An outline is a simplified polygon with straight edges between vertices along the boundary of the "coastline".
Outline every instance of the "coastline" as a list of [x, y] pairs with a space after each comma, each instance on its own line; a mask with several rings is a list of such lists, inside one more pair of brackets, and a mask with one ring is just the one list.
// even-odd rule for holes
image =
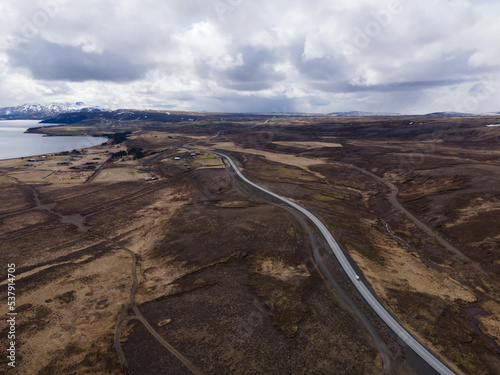
[[34, 124], [38, 124], [39, 120], [8, 120], [6, 121], [0, 121], [0, 133], [2, 137], [0, 140], [0, 145], [3, 149], [0, 152], [0, 160], [20, 160], [39, 157], [40, 156], [50, 154], [55, 154], [77, 150], [85, 149], [101, 145], [108, 142], [110, 138], [97, 135], [83, 135], [70, 133], [57, 135], [44, 131], [45, 127], [39, 127], [37, 132], [30, 131]]

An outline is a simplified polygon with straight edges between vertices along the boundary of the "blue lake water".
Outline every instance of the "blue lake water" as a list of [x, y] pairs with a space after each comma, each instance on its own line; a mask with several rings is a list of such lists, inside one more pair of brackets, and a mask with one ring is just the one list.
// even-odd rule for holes
[[13, 158], [33, 156], [85, 148], [100, 145], [108, 140], [102, 137], [93, 137], [53, 136], [49, 137], [39, 134], [30, 134], [24, 133], [28, 128], [41, 126], [38, 120], [17, 120], [13, 121], [0, 121], [0, 160]]

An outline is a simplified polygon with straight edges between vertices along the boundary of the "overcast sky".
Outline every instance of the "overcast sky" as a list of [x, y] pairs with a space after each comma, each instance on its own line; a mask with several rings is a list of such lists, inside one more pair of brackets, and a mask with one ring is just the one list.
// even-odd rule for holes
[[180, 0], [1, 0], [0, 8], [0, 107], [33, 102], [83, 101], [87, 104], [115, 108], [153, 108], [157, 106], [181, 110], [243, 112], [327, 112], [356, 110], [418, 114], [439, 111], [485, 112], [500, 111], [500, 21], [500, 2], [496, 0], [421, 0], [417, 1], [353, 0]]

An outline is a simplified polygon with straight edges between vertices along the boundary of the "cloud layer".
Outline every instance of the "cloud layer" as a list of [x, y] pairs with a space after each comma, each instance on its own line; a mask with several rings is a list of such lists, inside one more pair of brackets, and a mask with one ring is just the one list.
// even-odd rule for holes
[[150, 107], [163, 105], [169, 108], [218, 111], [274, 111], [325, 112], [355, 110], [419, 113], [450, 110], [478, 112], [500, 110], [498, 98], [500, 24], [495, 19], [500, 10], [500, 3], [486, 0], [442, 0], [402, 1], [346, 0], [328, 1], [196, 0], [169, 2], [154, 0], [88, 0], [84, 2], [73, 0], [21, 0], [0, 3], [0, 107], [31, 101], [84, 101], [88, 104], [115, 107]]

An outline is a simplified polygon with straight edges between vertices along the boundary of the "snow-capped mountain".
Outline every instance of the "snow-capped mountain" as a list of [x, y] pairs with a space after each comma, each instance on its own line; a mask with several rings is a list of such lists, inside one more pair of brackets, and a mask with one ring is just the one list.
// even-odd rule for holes
[[15, 107], [10, 107], [0, 108], [0, 119], [10, 120], [17, 119], [39, 119], [41, 120], [57, 116], [58, 114], [72, 112], [98, 112], [102, 110], [97, 107], [90, 107], [81, 102], [77, 102], [75, 103], [52, 103], [48, 104], [34, 103], [30, 103]]

